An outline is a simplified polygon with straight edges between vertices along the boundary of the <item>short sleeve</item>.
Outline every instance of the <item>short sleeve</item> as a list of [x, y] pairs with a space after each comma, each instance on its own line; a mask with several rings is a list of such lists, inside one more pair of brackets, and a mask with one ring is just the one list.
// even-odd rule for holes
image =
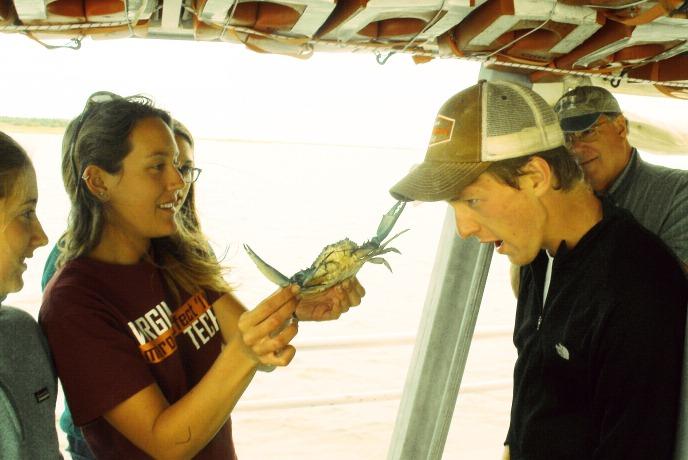
[[212, 305], [221, 297], [226, 293], [210, 290], [206, 290], [205, 293], [208, 304]]
[[155, 381], [136, 344], [131, 338], [131, 333], [125, 329], [125, 323], [92, 292], [72, 286], [52, 290], [42, 309], [39, 319], [50, 346], [58, 375], [62, 383], [76, 425], [81, 426], [101, 416]]

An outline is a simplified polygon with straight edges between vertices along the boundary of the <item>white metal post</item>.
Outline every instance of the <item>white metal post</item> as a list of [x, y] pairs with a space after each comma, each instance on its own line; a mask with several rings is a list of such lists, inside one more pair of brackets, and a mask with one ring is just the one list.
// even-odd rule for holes
[[399, 410], [388, 456], [388, 460], [428, 460], [441, 458], [460, 385], [491, 259], [493, 248], [489, 245], [481, 245], [475, 238], [464, 241], [456, 237], [453, 209], [448, 208], [414, 351]]

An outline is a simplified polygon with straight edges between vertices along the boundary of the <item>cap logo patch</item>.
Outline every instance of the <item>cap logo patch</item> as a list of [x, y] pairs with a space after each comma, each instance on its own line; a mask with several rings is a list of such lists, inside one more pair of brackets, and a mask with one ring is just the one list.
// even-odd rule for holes
[[433, 128], [429, 146], [437, 145], [451, 140], [451, 138], [455, 122], [455, 120], [441, 115], [437, 115]]

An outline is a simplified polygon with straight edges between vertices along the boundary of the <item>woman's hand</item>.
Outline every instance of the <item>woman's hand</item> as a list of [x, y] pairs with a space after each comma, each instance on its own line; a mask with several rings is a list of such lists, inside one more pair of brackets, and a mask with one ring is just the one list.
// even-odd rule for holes
[[302, 297], [298, 303], [296, 309], [296, 315], [300, 320], [311, 321], [321, 321], [337, 319], [351, 307], [361, 304], [361, 299], [365, 294], [365, 290], [355, 276], [318, 294]]
[[244, 345], [245, 351], [257, 364], [277, 366], [285, 366], [289, 364], [295, 355], [295, 348], [289, 344], [298, 332], [297, 322], [292, 320], [296, 308], [299, 289], [297, 285], [291, 285], [276, 292], [261, 302], [255, 309], [245, 312], [239, 317], [238, 326], [240, 337]]

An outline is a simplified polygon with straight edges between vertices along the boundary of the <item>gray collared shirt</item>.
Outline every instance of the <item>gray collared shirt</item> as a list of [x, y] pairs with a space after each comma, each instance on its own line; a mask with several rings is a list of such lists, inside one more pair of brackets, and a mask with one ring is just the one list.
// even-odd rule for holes
[[614, 181], [607, 194], [618, 205], [630, 211], [637, 220], [646, 228], [659, 236], [676, 254], [683, 263], [688, 265], [688, 170], [673, 169], [648, 163], [642, 160], [634, 147], [629, 163], [619, 177]]

